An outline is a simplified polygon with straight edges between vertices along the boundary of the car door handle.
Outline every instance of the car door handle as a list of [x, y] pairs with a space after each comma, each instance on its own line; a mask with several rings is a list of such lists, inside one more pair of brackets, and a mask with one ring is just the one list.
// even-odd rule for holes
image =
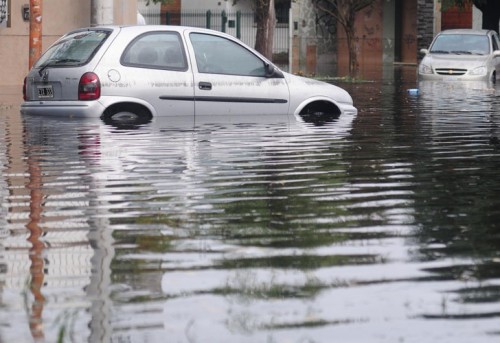
[[199, 89], [202, 90], [211, 90], [212, 88], [212, 84], [209, 82], [199, 82]]

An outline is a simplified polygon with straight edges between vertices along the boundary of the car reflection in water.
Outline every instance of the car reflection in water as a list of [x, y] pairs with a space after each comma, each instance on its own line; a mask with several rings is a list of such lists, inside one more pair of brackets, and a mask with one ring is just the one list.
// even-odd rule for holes
[[[432, 128], [434, 132], [443, 135], [451, 135], [470, 134], [472, 130], [481, 130], [485, 127], [489, 128], [490, 133], [490, 137], [478, 137], [478, 138], [500, 147], [500, 117], [495, 114], [499, 112], [500, 107], [498, 99], [499, 91], [499, 86], [489, 81], [424, 81], [420, 80], [418, 84], [420, 93], [419, 97], [419, 101], [422, 111], [428, 115], [432, 116]], [[484, 131], [481, 131], [482, 136]]]
[[418, 83], [420, 97], [424, 106], [429, 106], [434, 109], [438, 108], [455, 110], [459, 112], [466, 112], [473, 108], [476, 110], [487, 110], [491, 109], [492, 102], [487, 99], [493, 99], [498, 92], [495, 85], [489, 81], [430, 81], [420, 80]]
[[118, 129], [138, 129], [151, 122], [166, 123], [174, 127], [180, 124], [184, 129], [190, 127], [194, 129], [201, 123], [229, 123], [233, 124], [260, 123], [277, 123], [292, 122], [296, 121], [295, 125], [301, 123], [310, 124], [319, 127], [339, 122], [338, 126], [343, 127], [347, 123], [351, 123], [356, 115], [349, 113], [345, 114], [335, 113], [326, 113], [320, 110], [316, 111], [313, 107], [306, 113], [302, 113], [294, 115], [278, 114], [271, 115], [267, 114], [252, 116], [228, 115], [204, 116], [197, 116], [196, 118], [182, 117], [169, 117], [166, 119], [161, 117], [155, 118], [143, 118], [135, 116], [128, 116], [125, 108], [122, 116], [110, 118], [102, 118], [103, 123]]
[[[189, 117], [171, 117], [155, 118], [147, 123], [135, 123], [127, 118], [122, 125], [104, 123], [98, 118], [74, 119], [23, 115], [26, 136], [25, 141], [28, 158], [30, 178], [37, 181], [29, 184], [33, 189], [31, 202], [36, 205], [36, 221], [31, 221], [27, 228], [36, 227], [36, 237], [44, 237], [43, 241], [32, 241], [33, 262], [39, 258], [38, 269], [32, 269], [34, 302], [31, 307], [38, 310], [32, 317], [41, 323], [46, 318], [64, 318], [68, 316], [67, 307], [71, 308], [71, 318], [78, 321], [78, 325], [71, 324], [71, 320], [58, 322], [53, 325], [40, 325], [32, 331], [33, 337], [43, 337], [49, 341], [58, 335], [58, 330], [68, 331], [86, 341], [97, 341], [99, 337], [109, 337], [118, 335], [110, 325], [121, 318], [113, 312], [116, 305], [110, 298], [121, 274], [113, 275], [113, 264], [119, 263], [114, 232], [118, 228], [133, 229], [137, 226], [127, 224], [126, 218], [171, 213], [173, 217], [188, 218], [200, 205], [200, 200], [214, 193], [209, 179], [218, 175], [217, 166], [234, 164], [242, 168], [236, 161], [259, 164], [260, 159], [273, 158], [288, 146], [309, 149], [307, 141], [312, 134], [318, 134], [314, 149], [321, 149], [320, 137], [325, 137], [327, 143], [336, 138], [341, 139], [349, 135], [354, 115], [326, 117], [310, 114], [304, 118], [288, 115]], [[160, 289], [165, 286], [162, 273], [157, 273], [150, 280], [154, 289]], [[67, 304], [61, 308], [46, 305], [46, 296], [57, 293], [57, 302]], [[54, 274], [47, 275], [42, 266], [63, 266], [56, 275], [58, 283], [54, 283]], [[9, 266], [6, 273], [22, 274], [22, 265]], [[208, 201], [199, 211], [216, 211]], [[160, 199], [168, 196], [170, 200], [166, 202]], [[44, 247], [35, 251], [34, 247]], [[65, 168], [53, 168], [57, 165]]]

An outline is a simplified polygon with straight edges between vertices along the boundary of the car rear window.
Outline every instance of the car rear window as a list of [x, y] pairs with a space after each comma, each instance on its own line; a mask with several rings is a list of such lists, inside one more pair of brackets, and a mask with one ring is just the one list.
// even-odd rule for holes
[[71, 33], [63, 37], [48, 49], [36, 63], [34, 67], [42, 67], [50, 64], [52, 66], [77, 66], [86, 64], [94, 55], [107, 38], [112, 31], [107, 30], [89, 30], [85, 31], [80, 31]]

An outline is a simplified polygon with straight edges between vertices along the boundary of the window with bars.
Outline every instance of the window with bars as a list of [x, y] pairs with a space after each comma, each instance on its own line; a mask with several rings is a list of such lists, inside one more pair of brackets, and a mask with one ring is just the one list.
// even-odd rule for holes
[[10, 26], [8, 22], [9, 18], [9, 0], [0, 0], [0, 28]]

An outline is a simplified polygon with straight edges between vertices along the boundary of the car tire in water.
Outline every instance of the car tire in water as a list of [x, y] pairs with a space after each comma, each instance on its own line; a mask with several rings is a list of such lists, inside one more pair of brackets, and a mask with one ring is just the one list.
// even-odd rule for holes
[[147, 109], [140, 106], [128, 105], [130, 106], [121, 106], [109, 109], [104, 112], [101, 118], [106, 124], [114, 126], [118, 128], [133, 128], [137, 126], [149, 123], [151, 121], [152, 117], [151, 113]]
[[338, 108], [334, 106], [330, 103], [324, 102], [318, 102], [307, 105], [300, 113], [301, 118], [307, 123], [311, 123], [316, 126], [320, 126], [324, 125], [328, 123], [334, 122], [340, 117], [340, 112]]

